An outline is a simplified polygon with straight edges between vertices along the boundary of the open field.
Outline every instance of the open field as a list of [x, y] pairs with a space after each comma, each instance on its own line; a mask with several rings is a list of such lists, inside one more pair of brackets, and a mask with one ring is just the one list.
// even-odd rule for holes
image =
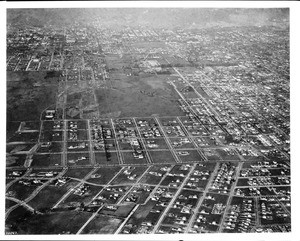
[[36, 142], [38, 140], [39, 132], [33, 132], [31, 133], [16, 133], [7, 141], [10, 142]]
[[124, 218], [128, 215], [135, 205], [136, 204], [130, 203], [125, 203], [127, 204], [117, 205], [113, 206], [117, 209], [113, 209], [113, 210], [106, 207], [103, 208], [100, 212], [100, 214], [112, 216], [123, 218]]
[[6, 210], [13, 206], [17, 204], [17, 203], [11, 200], [6, 199], [5, 202], [5, 210]]
[[150, 151], [148, 152], [150, 155], [153, 162], [154, 163], [176, 163], [175, 159], [172, 154], [169, 150], [165, 150], [167, 151]]
[[63, 146], [63, 142], [51, 142], [50, 146], [43, 146], [45, 147], [39, 146], [39, 147], [37, 151], [37, 153], [55, 153], [62, 152]]
[[93, 170], [92, 168], [79, 168], [81, 169], [71, 168], [73, 169], [68, 169], [68, 171], [66, 172], [64, 176], [67, 177], [79, 178], [80, 179], [84, 178], [87, 174]]
[[113, 185], [128, 183], [132, 183], [136, 182], [137, 179], [146, 171], [147, 167], [141, 166], [143, 167], [130, 167], [130, 166], [125, 169], [124, 168], [124, 172], [122, 172], [118, 175], [115, 178], [112, 182]]
[[58, 83], [59, 77], [47, 78], [46, 72], [7, 72], [7, 121], [22, 121], [31, 120], [35, 121], [39, 119], [42, 112], [47, 107], [55, 105], [57, 90]]
[[9, 221], [7, 222], [12, 225], [11, 230], [16, 232], [19, 234], [75, 234], [80, 228], [88, 219], [91, 215], [91, 213], [74, 211], [67, 210], [67, 211], [58, 212], [54, 212], [41, 215], [35, 215], [28, 213], [19, 216], [19, 219], [14, 220], [11, 216]]
[[48, 186], [42, 189], [28, 204], [34, 208], [34, 209], [41, 210], [46, 210], [53, 207], [60, 198], [71, 188], [75, 186], [78, 182], [76, 181], [71, 181], [61, 187], [53, 186]]
[[89, 223], [85, 228], [82, 233], [83, 234], [111, 234], [115, 232], [122, 220], [117, 218], [110, 217], [105, 215], [99, 215]]
[[[186, 150], [182, 149], [184, 150], [177, 151], [177, 155], [183, 163], [189, 162], [193, 163], [194, 162], [203, 162], [204, 160], [204, 158], [196, 151], [198, 150]], [[187, 156], [186, 154], [187, 152]]]
[[169, 165], [159, 165], [155, 166], [152, 166], [147, 173], [142, 179], [141, 182], [146, 184], [153, 185], [157, 185], [162, 179], [167, 171], [167, 170], [171, 169], [171, 166]]
[[18, 166], [24, 166], [24, 161], [25, 163], [26, 157], [28, 155], [22, 154], [18, 154], [20, 155], [7, 155], [6, 158], [6, 165], [7, 167]]
[[76, 152], [72, 153], [68, 152], [67, 155], [68, 165], [73, 166], [77, 165], [82, 166], [90, 165], [90, 159], [89, 152]]
[[50, 142], [54, 141], [59, 142], [63, 140], [63, 132], [61, 131], [43, 131], [41, 134], [41, 139], [39, 139], [43, 142]]
[[112, 89], [97, 89], [96, 93], [98, 101], [100, 114], [106, 114], [121, 111], [120, 117], [128, 117], [133, 116], [137, 117], [150, 116], [154, 114], [161, 115], [170, 116], [183, 115], [183, 113], [178, 106], [174, 104], [179, 97], [175, 92], [170, 85], [167, 84], [167, 76], [154, 76], [156, 77], [143, 78], [135, 77], [127, 78], [120, 80], [113, 79], [109, 80], [112, 87]]
[[29, 197], [34, 190], [38, 188], [39, 185], [32, 185], [28, 186], [20, 183], [19, 182], [15, 182], [7, 191], [7, 193], [11, 193], [10, 197], [11, 196], [12, 196], [18, 199], [23, 200], [24, 200]]
[[121, 167], [101, 167], [94, 173], [96, 176], [92, 178], [90, 178], [86, 181], [97, 184], [101, 184], [103, 185], [108, 183], [114, 176], [115, 175], [121, 170]]
[[32, 148], [36, 145], [33, 143], [25, 143], [23, 144], [8, 144], [6, 147], [6, 153], [15, 154], [13, 153], [29, 152], [31, 148]]
[[6, 139], [7, 143], [10, 138], [11, 140], [11, 138], [15, 133], [18, 129], [20, 125], [21, 122], [17, 121], [7, 121], [6, 124]]
[[78, 195], [74, 193], [71, 193], [67, 198], [61, 205], [62, 206], [67, 205], [71, 205], [75, 203], [80, 204], [82, 203], [87, 204], [91, 201], [94, 196], [102, 190], [102, 187], [100, 186], [95, 186], [87, 184], [85, 184], [85, 186], [87, 189], [87, 191], [82, 195]]
[[122, 157], [123, 155], [124, 163], [127, 164], [146, 164], [147, 162], [147, 158], [145, 152], [146, 151], [142, 151], [144, 158], [140, 158], [138, 159], [134, 158], [133, 153], [134, 152], [121, 152]]
[[34, 167], [39, 167], [56, 166], [60, 166], [61, 164], [61, 154], [54, 154], [50, 153], [52, 154], [34, 155], [33, 156], [33, 160], [31, 166]]
[[109, 160], [107, 157], [105, 152], [95, 152], [95, 157], [96, 163], [103, 165], [119, 164], [119, 162], [117, 152], [112, 152], [110, 151], [108, 155], [109, 155]]

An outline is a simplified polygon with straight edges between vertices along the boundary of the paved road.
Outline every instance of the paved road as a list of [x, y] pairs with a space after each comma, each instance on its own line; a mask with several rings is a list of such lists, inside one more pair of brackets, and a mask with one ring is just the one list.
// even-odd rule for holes
[[183, 189], [183, 188], [188, 180], [189, 180], [191, 174], [193, 173], [196, 166], [194, 165], [193, 165], [180, 186], [166, 208], [165, 209], [161, 214], [159, 219], [153, 229], [151, 233], [156, 233], [157, 230], [161, 224], [163, 220], [166, 216], [167, 213], [172, 206], [175, 201], [177, 198], [177, 197]]
[[[27, 204], [27, 203], [33, 199], [41, 190], [54, 180], [65, 174], [65, 173], [67, 170], [65, 169], [55, 177], [51, 178], [46, 182], [42, 185], [33, 191], [30, 196], [25, 199], [24, 201], [18, 202], [18, 204], [14, 206], [7, 210], [5, 214], [5, 218], [7, 218], [12, 211], [16, 208], [21, 205], [24, 206], [32, 208]], [[34, 210], [33, 208], [32, 211]]]
[[63, 145], [62, 160], [62, 166], [65, 167], [67, 166], [67, 134], [68, 136], [67, 125], [68, 121], [66, 120], [63, 121], [64, 126], [63, 131]]
[[89, 143], [89, 149], [90, 161], [91, 165], [94, 165], [92, 166], [96, 165], [95, 157], [93, 147], [92, 134], [90, 124], [90, 120], [87, 120], [87, 136], [88, 134], [87, 138]]
[[142, 179], [148, 172], [151, 167], [148, 167], [141, 176], [137, 179], [135, 183], [131, 184], [131, 186], [126, 192], [123, 196], [117, 203], [117, 205], [122, 203], [128, 194], [132, 191], [135, 186], [136, 188], [136, 186], [141, 184], [140, 182]]
[[154, 163], [153, 162], [152, 159], [147, 150], [146, 145], [144, 139], [143, 137], [142, 139], [142, 136], [138, 126], [135, 118], [132, 118], [134, 122], [139, 135], [141, 138], [140, 138], [144, 147], [144, 151], [146, 154], [147, 158], [147, 162], [150, 164]]
[[92, 215], [83, 225], [78, 231], [76, 234], [77, 234], [77, 235], [81, 233], [84, 229], [97, 215], [103, 207], [103, 205], [99, 207], [97, 211], [92, 214]]
[[120, 164], [124, 164], [124, 162], [121, 152], [120, 154], [120, 150], [119, 143], [118, 142], [116, 133], [113, 121], [111, 118], [110, 120], [113, 132], [113, 134], [116, 140], [117, 151], [118, 155], [118, 159]]
[[218, 232], [222, 232], [224, 227], [223, 228], [225, 218], [231, 206], [230, 204], [234, 195], [234, 191], [237, 184], [239, 175], [240, 175], [240, 171], [242, 167], [243, 163], [242, 162], [237, 164], [239, 165], [236, 167], [236, 171], [234, 177], [235, 181], [232, 185], [229, 194], [228, 193], [229, 197], [227, 200], [226, 207], [224, 211], [224, 213], [221, 219], [221, 222], [219, 227]]
[[82, 179], [80, 179], [80, 181], [77, 185], [72, 188], [69, 189], [61, 198], [53, 207], [53, 208], [57, 208], [59, 205], [61, 203], [75, 190], [81, 185], [85, 183], [86, 180], [90, 178], [91, 175], [95, 173], [98, 169], [99, 168], [96, 168], [94, 169], [90, 172]]
[[182, 162], [178, 156], [176, 155], [176, 151], [175, 153], [173, 146], [172, 148], [172, 145], [165, 132], [162, 125], [160, 123], [157, 117], [154, 117], [160, 128], [163, 134], [164, 138], [166, 142], [169, 147], [169, 151], [170, 150], [172, 154], [175, 159], [176, 163], [182, 163]]
[[30, 196], [25, 199], [24, 202], [26, 202], [26, 203], [32, 200], [43, 188], [47, 186], [53, 181], [56, 179], [57, 179], [63, 176], [67, 171], [67, 169], [63, 169], [58, 175], [52, 178], [51, 178], [46, 182], [42, 185], [33, 191]]
[[11, 197], [8, 197], [7, 195], [6, 199], [16, 202], [17, 204], [11, 207], [7, 210], [6, 209], [5, 216], [5, 220], [6, 220], [11, 212], [17, 208], [17, 207], [22, 206], [31, 212], [34, 212], [34, 209], [25, 202], [21, 200]]
[[21, 176], [16, 178], [12, 181], [7, 184], [6, 185], [6, 191], [16, 182], [19, 180], [20, 180], [26, 177], [32, 170], [32, 168], [28, 168], [25, 173]]
[[119, 226], [117, 230], [116, 230], [114, 234], [119, 234], [122, 230], [124, 226], [127, 222], [129, 219], [134, 213], [138, 208], [138, 207], [141, 205], [137, 204], [125, 219]]
[[214, 178], [216, 175], [219, 168], [220, 163], [217, 163], [215, 167], [213, 172], [211, 174], [205, 189], [203, 192], [203, 193], [198, 202], [196, 207], [194, 208], [192, 216], [190, 219], [188, 224], [185, 230], [185, 232], [189, 232], [190, 231], [193, 224], [197, 216], [199, 209], [205, 198], [208, 192], [210, 187], [211, 187], [211, 183], [213, 182]]

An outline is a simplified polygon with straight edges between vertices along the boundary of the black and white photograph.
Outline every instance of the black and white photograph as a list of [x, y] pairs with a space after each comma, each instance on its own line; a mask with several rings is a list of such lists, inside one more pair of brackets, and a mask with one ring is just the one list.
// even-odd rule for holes
[[5, 44], [3, 87], [6, 97], [4, 101], [6, 124], [4, 173], [5, 214], [2, 218], [5, 225], [4, 236], [15, 238], [26, 235], [82, 235], [88, 238], [92, 235], [114, 235], [128, 239], [141, 235], [161, 238], [170, 235], [193, 235], [194, 240], [205, 240], [208, 234], [248, 234], [292, 233], [292, 212], [296, 203], [292, 206], [290, 136], [290, 53], [290, 23], [291, 7], [272, 7], [218, 7], [218, 3], [213, 7], [157, 5], [153, 7], [132, 4], [128, 7], [85, 7], [83, 2], [81, 7], [74, 7], [70, 4], [60, 7], [43, 7], [6, 5]]

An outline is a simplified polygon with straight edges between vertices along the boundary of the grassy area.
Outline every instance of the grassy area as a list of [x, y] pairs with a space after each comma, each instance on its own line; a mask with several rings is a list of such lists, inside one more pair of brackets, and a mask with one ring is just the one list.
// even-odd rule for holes
[[153, 162], [154, 163], [174, 163], [176, 162], [171, 152], [169, 151], [148, 151], [148, 152], [150, 155]]
[[215, 149], [216, 151], [222, 159], [227, 161], [230, 160], [240, 160], [240, 159], [237, 153], [233, 150], [231, 150], [232, 152], [232, 154], [227, 153], [225, 150], [221, 149]]
[[173, 103], [179, 98], [172, 88], [167, 82], [167, 76], [157, 76], [148, 78], [137, 77], [133, 77], [121, 79], [111, 79], [109, 85], [113, 89], [100, 89], [96, 90], [97, 99], [98, 101], [100, 114], [105, 114], [113, 112], [121, 111], [121, 117], [127, 117], [134, 116], [139, 117], [150, 116], [154, 114], [166, 116], [172, 116], [183, 115], [183, 113], [179, 107]]
[[8, 153], [12, 153], [12, 154], [17, 152], [24, 151], [28, 151], [36, 144], [34, 143], [27, 143], [23, 144], [10, 144], [6, 145], [6, 152]]
[[201, 149], [201, 151], [206, 158], [207, 158], [207, 160], [211, 161], [215, 161], [222, 160], [222, 159], [216, 150], [215, 152], [215, 149], [211, 149], [207, 148], [209, 149]]
[[140, 225], [148, 215], [150, 211], [155, 205], [156, 203], [157, 202], [149, 200], [145, 205], [140, 205], [134, 213], [127, 223], [130, 224], [136, 225]]
[[15, 231], [19, 234], [75, 234], [88, 219], [91, 215], [91, 213], [81, 212], [75, 211], [71, 211], [67, 210], [69, 211], [57, 212], [49, 213], [41, 215], [35, 215], [28, 213], [19, 213], [16, 219], [10, 218], [6, 223], [11, 225], [11, 231]]
[[134, 207], [136, 205], [133, 203], [127, 203], [129, 204], [124, 204], [119, 206], [115, 206], [118, 208], [116, 210], [112, 210], [105, 207], [101, 210], [100, 214], [108, 215], [117, 217], [124, 218], [128, 216], [128, 215]]
[[89, 223], [84, 229], [82, 233], [83, 234], [111, 234], [115, 232], [119, 226], [122, 221], [121, 219], [111, 217], [103, 215], [99, 215]]
[[41, 210], [52, 208], [67, 191], [79, 183], [76, 181], [71, 181], [73, 182], [68, 182], [68, 183], [61, 187], [55, 186], [51, 186], [49, 185], [42, 189], [28, 204], [34, 208], [34, 209]]
[[[165, 168], [170, 168], [170, 166], [168, 165], [155, 165], [157, 166], [152, 166], [146, 175], [142, 178], [141, 183], [143, 183], [151, 185], [156, 185], [161, 181], [164, 176], [165, 172], [166, 174], [166, 170]], [[165, 169], [163, 171], [162, 168], [164, 168]], [[148, 173], [151, 172], [152, 172], [152, 174]]]
[[41, 135], [41, 139], [39, 139], [43, 142], [61, 141], [63, 140], [63, 132], [61, 131], [43, 131]]
[[89, 188], [88, 189], [88, 190], [85, 194], [81, 195], [77, 195], [73, 193], [69, 195], [67, 199], [61, 204], [63, 205], [67, 205], [73, 202], [81, 203], [85, 203], [85, 204], [89, 203], [92, 199], [92, 198], [96, 196], [96, 194], [100, 192], [102, 189], [102, 187], [100, 186], [95, 186], [87, 184], [84, 185]]
[[37, 153], [46, 153], [50, 152], [53, 153], [62, 152], [63, 146], [63, 142], [52, 142], [50, 146], [49, 147], [45, 147], [39, 146], [38, 151], [37, 149]]
[[7, 72], [7, 121], [25, 121], [32, 120], [34, 121], [39, 120], [41, 112], [46, 108], [51, 105], [55, 105], [59, 77], [46, 78], [46, 72], [30, 72]]
[[33, 155], [33, 161], [31, 165], [33, 167], [41, 167], [56, 166], [60, 166], [61, 164], [61, 154], [45, 154], [41, 155]]
[[136, 159], [135, 157], [134, 159], [133, 152], [121, 152], [121, 153], [123, 157], [125, 165], [126, 164], [146, 164], [147, 162], [147, 158], [145, 153], [143, 150], [143, 154], [144, 158]]
[[[85, 152], [89, 151], [89, 142], [87, 141], [73, 142], [69, 141], [71, 142], [67, 142], [67, 151], [71, 153], [72, 152], [76, 152], [80, 151], [81, 152]], [[84, 142], [84, 148], [79, 148], [81, 149], [75, 148], [73, 150], [73, 147], [77, 147], [79, 145], [83, 144]]]
[[[146, 147], [148, 150], [163, 149], [169, 150], [169, 148], [164, 138], [146, 138], [148, 139], [144, 139], [144, 141], [146, 145]], [[155, 146], [156, 144], [157, 146], [157, 147]]]
[[[181, 150], [177, 152], [177, 156], [180, 158], [183, 163], [188, 162], [203, 162], [204, 160], [204, 158], [196, 151], [198, 150]], [[185, 152], [189, 153], [187, 154], [189, 155], [181, 155], [178, 153], [182, 152], [180, 153]]]
[[91, 178], [86, 181], [97, 184], [101, 184], [103, 185], [108, 183], [121, 169], [121, 167], [101, 167], [101, 168], [97, 170], [94, 174], [95, 174], [99, 177], [95, 178]]
[[11, 122], [7, 121], [6, 124], [6, 141], [8, 141], [15, 133], [18, 129], [20, 125], [20, 122]]
[[30, 196], [31, 194], [38, 186], [36, 185], [27, 186], [18, 182], [16, 182], [7, 190], [7, 194], [8, 193], [12, 192], [12, 196], [18, 199], [23, 200], [24, 200]]
[[34, 132], [30, 133], [16, 133], [7, 141], [10, 142], [37, 142], [39, 135], [39, 133], [37, 132]]
[[5, 210], [6, 210], [13, 206], [17, 204], [17, 203], [11, 200], [6, 199], [5, 202]]
[[66, 172], [64, 176], [67, 177], [79, 178], [80, 179], [84, 178], [88, 173], [92, 171], [93, 168], [72, 168], [70, 169]]
[[[90, 159], [89, 152], [79, 152], [75, 153], [67, 153], [67, 155], [68, 165], [73, 166], [77, 165], [82, 166], [90, 165]], [[76, 163], [73, 163], [74, 162]]]
[[[125, 173], [125, 171], [121, 173], [112, 181], [112, 185], [117, 184], [132, 183], [136, 182], [137, 179], [146, 171], [147, 167], [142, 166], [140, 167], [127, 167], [127, 172], [128, 174]], [[134, 177], [131, 179], [129, 179], [129, 177]]]
[[105, 152], [95, 152], [95, 157], [96, 163], [103, 165], [119, 164], [118, 155], [117, 157], [117, 152], [109, 152], [110, 160], [109, 158], [109, 162], [108, 160]]
[[25, 163], [26, 157], [28, 155], [19, 154], [21, 155], [7, 155], [6, 158], [6, 165], [7, 167], [18, 166], [24, 166], [24, 161]]
[[[172, 137], [168, 139], [170, 140], [172, 147], [173, 145], [174, 149], [178, 149], [191, 148], [195, 148], [195, 147], [192, 142], [190, 138], [184, 137], [184, 139], [182, 138], [176, 137]], [[186, 139], [190, 141], [186, 143], [185, 143], [181, 141]]]

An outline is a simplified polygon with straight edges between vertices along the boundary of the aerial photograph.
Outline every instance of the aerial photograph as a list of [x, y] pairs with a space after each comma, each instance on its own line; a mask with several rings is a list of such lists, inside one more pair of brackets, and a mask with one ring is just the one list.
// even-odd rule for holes
[[118, 235], [155, 234], [196, 234], [200, 236], [206, 233], [291, 233], [290, 108], [290, 8], [73, 8], [69, 8], [6, 8], [6, 88], [6, 150], [5, 219], [5, 235], [55, 234], [66, 235], [114, 234]]

